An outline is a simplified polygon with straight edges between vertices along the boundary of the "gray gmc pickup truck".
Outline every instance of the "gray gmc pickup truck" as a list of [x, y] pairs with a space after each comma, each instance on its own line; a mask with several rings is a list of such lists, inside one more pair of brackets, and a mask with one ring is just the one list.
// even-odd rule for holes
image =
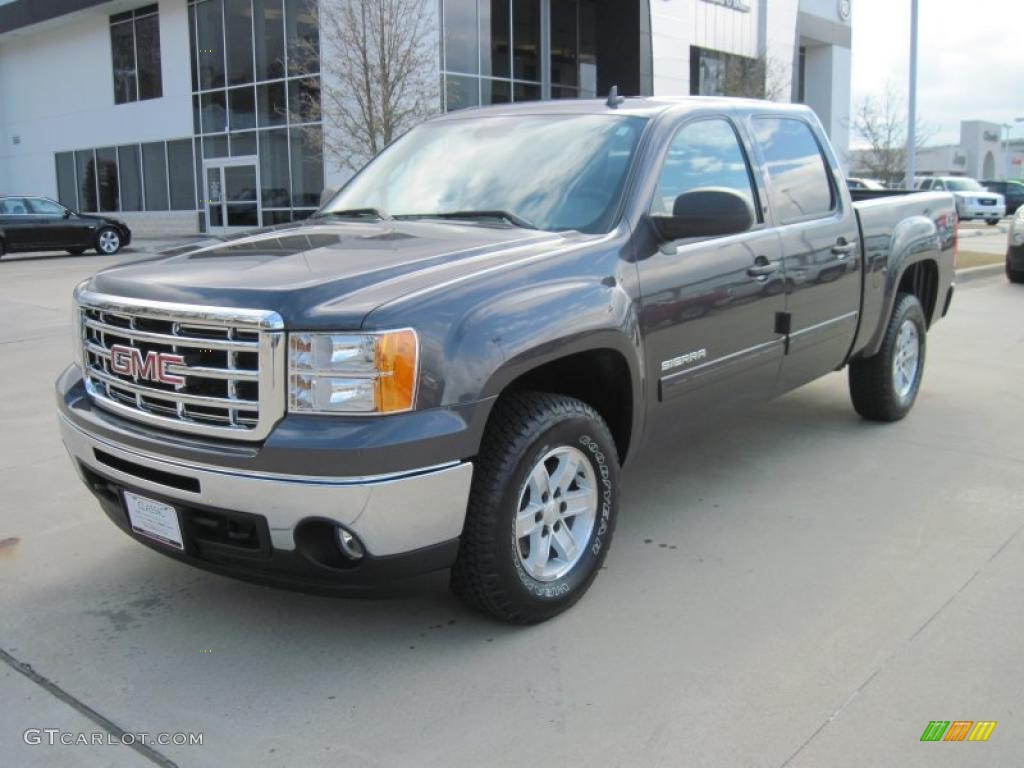
[[314, 590], [360, 589], [450, 567], [452, 590], [470, 605], [509, 622], [538, 622], [568, 608], [588, 589], [607, 554], [619, 510], [620, 466], [660, 440], [694, 430], [698, 420], [788, 391], [846, 366], [854, 409], [866, 419], [894, 422], [910, 410], [921, 383], [928, 329], [947, 312], [952, 296], [957, 219], [949, 193], [914, 193], [854, 201], [817, 118], [804, 106], [722, 99], [611, 98], [607, 101], [531, 103], [454, 112], [416, 127], [376, 157], [309, 220], [187, 247], [99, 272], [74, 293], [77, 358], [56, 384], [62, 436], [76, 468], [111, 520], [136, 540], [181, 561], [237, 577]]

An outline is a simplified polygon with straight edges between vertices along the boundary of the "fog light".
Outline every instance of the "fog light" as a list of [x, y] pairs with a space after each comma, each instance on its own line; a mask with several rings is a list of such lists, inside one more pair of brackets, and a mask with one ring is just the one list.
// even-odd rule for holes
[[337, 527], [337, 538], [339, 547], [344, 555], [352, 560], [359, 560], [364, 556], [365, 551], [360, 541], [352, 534], [343, 528]]

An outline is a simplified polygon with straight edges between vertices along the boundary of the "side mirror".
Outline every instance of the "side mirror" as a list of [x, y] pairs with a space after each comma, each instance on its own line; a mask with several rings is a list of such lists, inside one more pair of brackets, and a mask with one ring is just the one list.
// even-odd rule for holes
[[72, 217], [73, 214], [72, 211], [68, 209], [64, 209], [63, 216], [64, 219], [68, 219]]
[[684, 193], [675, 199], [672, 216], [658, 215], [649, 216], [661, 242], [693, 237], [711, 237], [742, 233], [750, 229], [754, 223], [754, 214], [749, 202], [742, 196], [728, 189], [704, 188]]

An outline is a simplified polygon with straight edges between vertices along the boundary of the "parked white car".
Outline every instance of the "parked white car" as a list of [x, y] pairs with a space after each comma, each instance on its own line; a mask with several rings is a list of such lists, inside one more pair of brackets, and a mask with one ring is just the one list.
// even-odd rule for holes
[[952, 192], [956, 201], [957, 212], [961, 221], [976, 219], [983, 219], [990, 225], [996, 225], [1006, 214], [1005, 198], [1000, 194], [988, 191], [977, 180], [963, 177], [929, 177], [921, 180], [916, 188], [923, 190]]

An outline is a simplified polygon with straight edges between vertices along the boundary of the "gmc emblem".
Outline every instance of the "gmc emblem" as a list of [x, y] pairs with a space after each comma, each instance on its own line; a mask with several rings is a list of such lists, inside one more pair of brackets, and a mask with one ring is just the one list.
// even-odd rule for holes
[[167, 368], [172, 365], [182, 366], [186, 363], [182, 355], [152, 351], [143, 355], [140, 349], [122, 345], [113, 345], [110, 349], [110, 366], [112, 371], [118, 374], [176, 386], [181, 386], [185, 384], [185, 377], [170, 373]]

